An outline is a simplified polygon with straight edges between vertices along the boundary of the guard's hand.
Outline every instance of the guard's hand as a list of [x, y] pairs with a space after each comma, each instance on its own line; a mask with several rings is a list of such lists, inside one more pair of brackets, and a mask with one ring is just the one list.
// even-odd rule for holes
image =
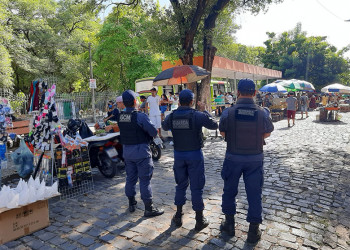
[[206, 109], [206, 104], [202, 102], [198, 101], [197, 104], [198, 110], [201, 111], [205, 111]]

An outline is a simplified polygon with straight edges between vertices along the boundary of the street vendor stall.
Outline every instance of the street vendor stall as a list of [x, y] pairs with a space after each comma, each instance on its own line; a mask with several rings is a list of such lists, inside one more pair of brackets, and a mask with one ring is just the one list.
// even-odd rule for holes
[[[283, 98], [277, 98], [273, 97], [272, 100], [271, 106], [269, 106], [271, 113], [272, 120], [275, 122], [282, 120], [284, 117], [284, 111], [286, 107], [285, 99]], [[266, 84], [266, 85], [259, 89], [259, 91], [264, 92], [280, 94], [282, 93], [286, 93], [287, 91], [284, 87], [277, 83], [269, 83], [271, 84]]]

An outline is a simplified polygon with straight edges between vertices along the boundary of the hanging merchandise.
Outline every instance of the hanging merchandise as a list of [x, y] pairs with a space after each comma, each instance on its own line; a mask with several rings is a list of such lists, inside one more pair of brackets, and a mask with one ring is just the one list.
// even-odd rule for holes
[[93, 182], [90, 160], [88, 150], [88, 143], [82, 140], [80, 136], [78, 131], [63, 134], [59, 126], [56, 131], [60, 138], [62, 148], [55, 150], [55, 163], [58, 181], [58, 188], [61, 195], [61, 199], [70, 198], [92, 191], [94, 187]]
[[56, 88], [53, 84], [52, 87], [45, 92], [45, 98], [42, 103], [42, 107], [39, 114], [34, 117], [33, 125], [34, 129], [32, 134], [31, 143], [36, 149], [40, 149], [42, 151], [51, 151], [51, 131], [53, 128], [53, 123], [57, 123], [58, 119], [55, 105], [54, 96], [56, 92]]
[[[56, 86], [53, 85], [46, 90], [41, 99], [39, 113], [34, 116], [33, 127], [28, 144], [33, 145], [34, 151], [34, 169], [33, 176], [48, 185], [57, 180], [59, 192], [61, 193], [61, 199], [74, 197], [88, 192], [93, 190], [93, 182], [89, 156], [88, 151], [88, 143], [82, 140], [78, 133], [64, 136], [61, 130], [61, 126], [57, 114], [57, 108], [55, 100]], [[70, 101], [64, 107], [66, 116], [71, 115], [72, 111], [72, 106]], [[40, 88], [40, 84], [37, 86]]]
[[12, 122], [11, 113], [12, 112], [11, 108], [7, 99], [3, 98], [4, 99], [0, 99], [0, 187], [1, 185], [1, 170], [7, 168], [7, 160], [6, 155], [7, 149], [6, 149], [8, 138], [8, 134], [6, 130], [7, 129], [12, 127], [13, 126]]
[[37, 111], [39, 111], [42, 106], [43, 101], [45, 98], [45, 94], [48, 87], [48, 85], [47, 81], [40, 79], [41, 80], [36, 80], [31, 83], [29, 100], [28, 105], [28, 112]]

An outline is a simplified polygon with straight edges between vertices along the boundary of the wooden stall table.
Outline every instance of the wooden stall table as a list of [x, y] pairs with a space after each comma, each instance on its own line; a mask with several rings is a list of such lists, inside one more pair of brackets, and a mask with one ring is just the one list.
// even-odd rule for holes
[[339, 107], [325, 107], [320, 109], [320, 121], [323, 122], [327, 122], [336, 121], [337, 119], [336, 120], [339, 111]]

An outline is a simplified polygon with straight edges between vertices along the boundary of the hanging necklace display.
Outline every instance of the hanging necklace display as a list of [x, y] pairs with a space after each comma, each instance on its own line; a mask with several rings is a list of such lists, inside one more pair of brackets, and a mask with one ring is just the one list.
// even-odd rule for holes
[[5, 130], [8, 128], [12, 128], [11, 108], [7, 99], [4, 98], [0, 100], [0, 188], [1, 186], [2, 171], [7, 168], [7, 158], [6, 156], [7, 148], [8, 132]]

